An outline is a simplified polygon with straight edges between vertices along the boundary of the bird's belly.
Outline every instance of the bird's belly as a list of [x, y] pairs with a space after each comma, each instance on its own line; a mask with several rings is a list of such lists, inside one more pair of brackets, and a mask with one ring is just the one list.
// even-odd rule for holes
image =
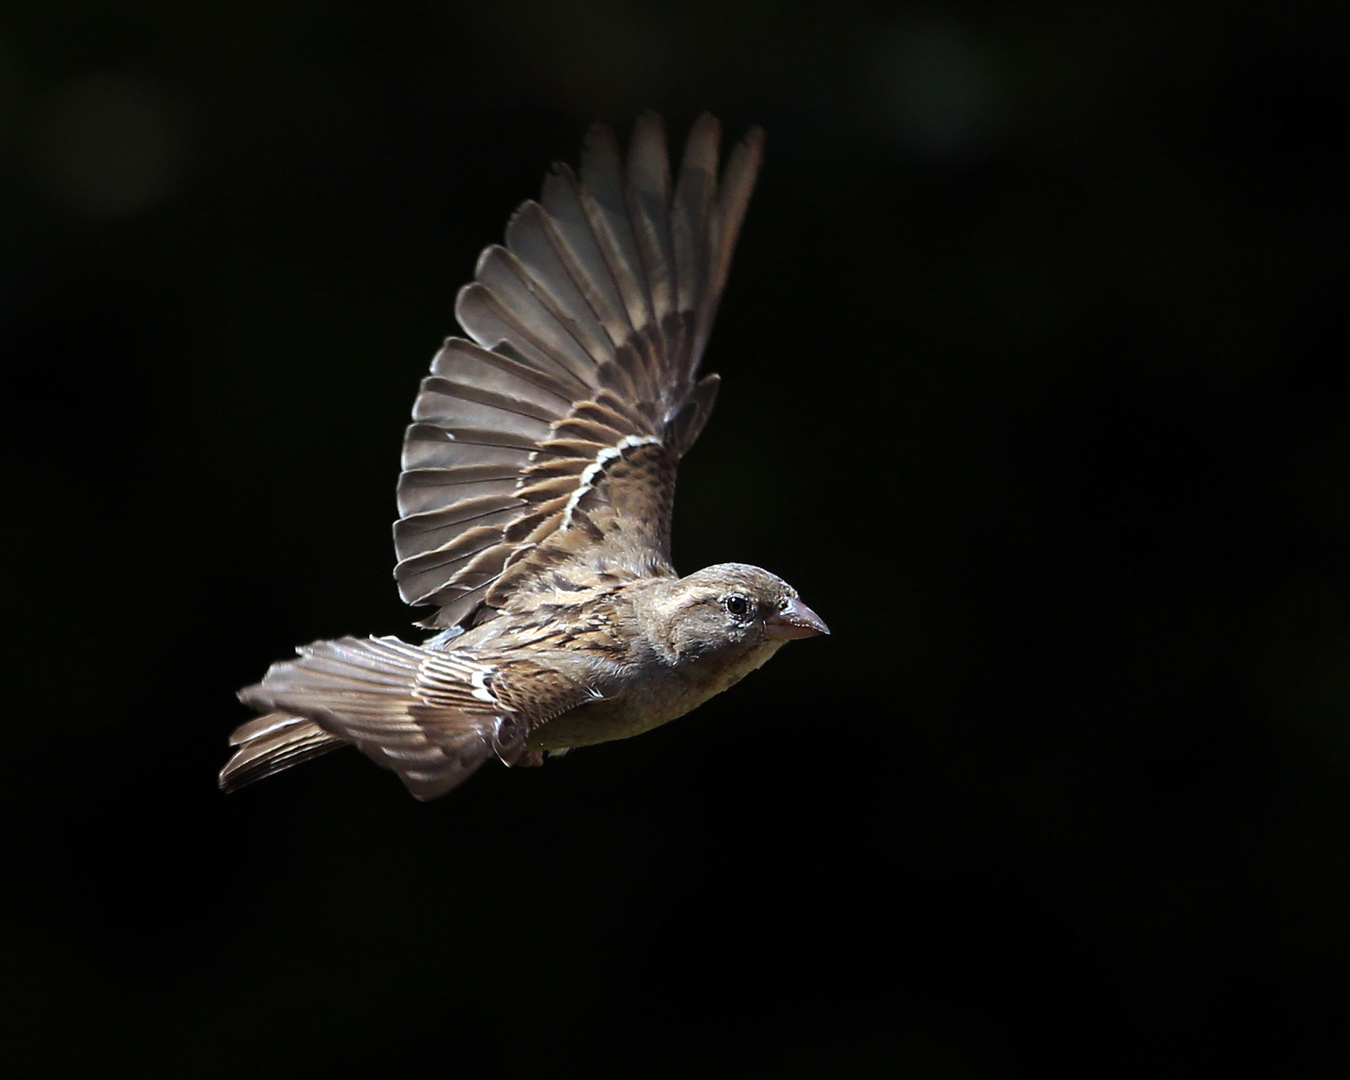
[[583, 706], [553, 719], [529, 736], [527, 744], [530, 749], [561, 750], [631, 737], [667, 722], [688, 711], [688, 708], [663, 713], [634, 708], [632, 704], [603, 701]]
[[694, 670], [655, 679], [648, 678], [606, 698], [577, 708], [552, 719], [530, 734], [526, 743], [530, 749], [561, 750], [631, 737], [660, 726], [685, 714], [738, 681], [752, 670], [762, 665], [780, 644], [776, 642], [756, 649], [736, 663], [704, 671]]

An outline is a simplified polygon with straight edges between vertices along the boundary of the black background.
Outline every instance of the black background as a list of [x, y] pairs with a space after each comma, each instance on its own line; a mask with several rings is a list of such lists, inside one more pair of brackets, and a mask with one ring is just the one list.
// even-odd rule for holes
[[[25, 1072], [293, 1076], [1313, 1077], [1346, 1075], [1350, 973], [1350, 373], [1344, 296], [1350, 29], [1342, 4], [992, 4], [496, 2], [472, 5], [300, 0], [180, 3], [23, 4], [0, 19], [0, 252], [8, 618], [3, 776], [7, 1059]], [[592, 118], [626, 129], [644, 107], [663, 111], [677, 140], [705, 107], [736, 137], [753, 122], [768, 130], [767, 159], [706, 365], [726, 379], [716, 416], [681, 473], [676, 562], [755, 561], [790, 579], [835, 633], [790, 647], [763, 671], [674, 726], [529, 770], [491, 768], [442, 802], [417, 805], [393, 778], [349, 751], [227, 798], [214, 789], [229, 729], [247, 715], [233, 694], [301, 642], [348, 633], [415, 633], [390, 581], [394, 478], [406, 411], [477, 256], [555, 158], [573, 160]]]

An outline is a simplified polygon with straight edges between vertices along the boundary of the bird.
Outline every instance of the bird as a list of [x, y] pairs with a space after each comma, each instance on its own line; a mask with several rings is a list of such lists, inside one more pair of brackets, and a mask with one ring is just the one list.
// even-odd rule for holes
[[673, 177], [662, 118], [650, 111], [637, 118], [625, 157], [611, 128], [596, 123], [585, 137], [579, 171], [557, 163], [546, 176], [539, 199], [526, 201], [511, 215], [503, 243], [486, 247], [454, 306], [464, 337], [448, 337], [420, 386], [404, 440], [394, 530], [397, 586], [405, 603], [436, 608], [419, 626], [435, 632], [420, 645], [389, 636], [316, 641], [238, 694], [257, 715], [234, 730], [218, 786], [229, 792], [348, 744], [395, 773], [419, 801], [443, 797], [493, 757], [508, 766], [533, 766], [578, 747], [630, 737], [682, 716], [763, 664], [786, 642], [830, 632], [785, 580], [754, 565], [725, 562], [679, 577], [670, 560], [670, 535], [676, 468], [710, 418], [720, 377], [698, 372], [763, 155], [764, 132], [752, 127], [720, 166], [721, 125], [706, 112], [693, 123]]

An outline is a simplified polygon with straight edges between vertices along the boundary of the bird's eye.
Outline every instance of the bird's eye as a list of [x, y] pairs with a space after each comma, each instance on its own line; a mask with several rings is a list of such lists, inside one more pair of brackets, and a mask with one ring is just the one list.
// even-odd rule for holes
[[733, 594], [726, 597], [723, 602], [725, 609], [732, 615], [738, 617], [743, 617], [748, 613], [750, 605], [746, 597], [737, 594]]

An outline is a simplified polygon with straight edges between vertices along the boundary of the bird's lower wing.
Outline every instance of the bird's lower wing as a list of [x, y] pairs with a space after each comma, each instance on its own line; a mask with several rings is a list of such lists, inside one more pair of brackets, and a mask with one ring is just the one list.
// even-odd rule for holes
[[240, 699], [266, 714], [238, 728], [232, 740], [240, 748], [221, 774], [221, 787], [230, 790], [350, 742], [379, 764], [396, 772], [416, 798], [427, 800], [446, 794], [493, 755], [510, 765], [523, 758], [528, 731], [558, 714], [592, 699], [592, 694], [574, 681], [527, 661], [485, 660], [413, 646], [393, 637], [358, 639], [350, 637], [303, 646], [297, 659], [272, 665], [262, 682], [240, 692]]

